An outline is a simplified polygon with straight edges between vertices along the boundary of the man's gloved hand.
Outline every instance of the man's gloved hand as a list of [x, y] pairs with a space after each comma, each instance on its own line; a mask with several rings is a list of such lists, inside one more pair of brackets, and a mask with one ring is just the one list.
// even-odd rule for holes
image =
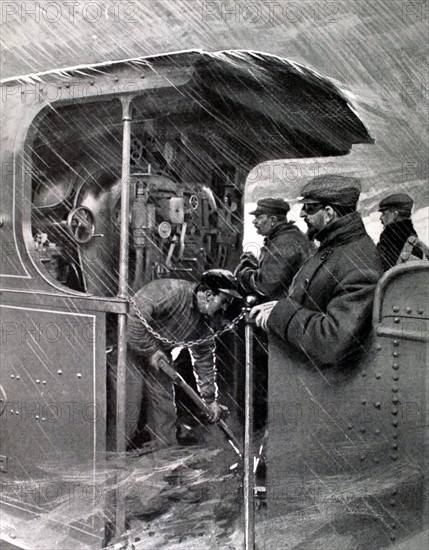
[[168, 356], [161, 350], [157, 350], [155, 353], [148, 358], [148, 363], [150, 367], [156, 370], [160, 369], [159, 368], [159, 362], [161, 359], [167, 363], [169, 366], [171, 362]]
[[237, 271], [241, 271], [243, 269], [248, 267], [252, 268], [256, 268], [258, 265], [258, 260], [255, 255], [251, 252], [244, 252], [240, 257], [239, 266], [238, 264]]
[[278, 301], [270, 301], [272, 302], [267, 302], [256, 306], [251, 309], [249, 317], [254, 320], [257, 326], [261, 328], [267, 332], [269, 327], [267, 325], [269, 316], [276, 305]]
[[208, 413], [208, 419], [210, 423], [215, 423], [219, 421], [223, 412], [228, 410], [226, 406], [221, 405], [215, 401], [211, 403], [206, 403], [208, 410], [207, 415]]

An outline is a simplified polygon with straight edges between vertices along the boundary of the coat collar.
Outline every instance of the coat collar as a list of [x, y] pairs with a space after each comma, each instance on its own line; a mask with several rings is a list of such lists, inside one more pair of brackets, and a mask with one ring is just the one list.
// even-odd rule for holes
[[355, 211], [340, 218], [333, 223], [328, 225], [318, 233], [317, 238], [321, 243], [319, 250], [320, 251], [325, 249], [342, 245], [360, 238], [367, 234], [361, 218], [360, 214]]
[[403, 237], [407, 237], [412, 234], [415, 235], [417, 234], [415, 230], [411, 219], [407, 219], [396, 222], [387, 225], [380, 236], [380, 240], [387, 239], [393, 239]]
[[280, 234], [284, 233], [292, 229], [292, 230], [296, 230], [297, 228], [294, 221], [287, 221], [283, 222], [280, 222], [276, 224], [272, 230], [264, 239], [264, 243], [266, 243], [271, 240], [276, 236]]

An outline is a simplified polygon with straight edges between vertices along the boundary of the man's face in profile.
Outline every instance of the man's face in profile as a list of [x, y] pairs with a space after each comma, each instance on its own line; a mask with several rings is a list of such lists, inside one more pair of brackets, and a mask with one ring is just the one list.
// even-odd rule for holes
[[254, 218], [252, 222], [256, 229], [257, 233], [263, 236], [267, 236], [273, 228], [272, 218], [266, 214], [260, 214]]
[[307, 225], [308, 229], [307, 231], [307, 235], [310, 240], [314, 239], [319, 232], [325, 227], [327, 223], [323, 204], [316, 202], [312, 202], [304, 202], [301, 212], [300, 217], [302, 217]]

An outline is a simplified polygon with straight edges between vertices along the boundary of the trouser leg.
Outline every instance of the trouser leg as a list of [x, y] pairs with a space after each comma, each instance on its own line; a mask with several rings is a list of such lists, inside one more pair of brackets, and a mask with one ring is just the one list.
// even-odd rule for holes
[[147, 421], [146, 425], [152, 439], [158, 442], [162, 445], [172, 445], [176, 444], [176, 412], [174, 386], [169, 377], [161, 371], [157, 371], [147, 366], [144, 370], [144, 397], [147, 407]]

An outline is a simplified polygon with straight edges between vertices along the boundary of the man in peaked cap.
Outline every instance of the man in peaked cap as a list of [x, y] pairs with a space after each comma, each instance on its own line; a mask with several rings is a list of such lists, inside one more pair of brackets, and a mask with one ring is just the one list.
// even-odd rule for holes
[[290, 355], [298, 366], [300, 361], [320, 369], [331, 367], [339, 368], [343, 365], [349, 367], [360, 358], [367, 342], [371, 326], [371, 315], [374, 291], [381, 272], [381, 267], [376, 248], [366, 231], [356, 208], [360, 192], [360, 181], [354, 178], [331, 175], [313, 178], [301, 191], [303, 204], [301, 214], [308, 227], [308, 234], [321, 243], [319, 249], [301, 268], [296, 275], [286, 298], [255, 307], [251, 313], [258, 325], [286, 343]]
[[289, 203], [280, 198], [263, 198], [257, 202], [257, 208], [249, 214], [255, 216], [253, 224], [259, 234], [265, 237], [259, 260], [251, 253], [247, 252], [242, 255], [236, 271], [236, 276], [245, 292], [255, 294], [264, 300], [271, 299], [277, 299], [286, 295], [290, 284], [294, 276], [305, 260], [309, 257], [311, 249], [308, 239], [292, 222], [287, 220], [287, 215], [290, 209]]
[[313, 213], [322, 212], [325, 206], [330, 205], [336, 218], [355, 212], [361, 189], [361, 185], [360, 180], [350, 177], [346, 177], [333, 175], [315, 177], [301, 190], [302, 200], [304, 206], [301, 214], [308, 226], [308, 232], [307, 234], [310, 239], [316, 238], [319, 231], [325, 227], [326, 220], [322, 215], [314, 216]]
[[[146, 426], [156, 447], [176, 444], [176, 411], [173, 384], [169, 377], [159, 369], [159, 361], [164, 361], [168, 364], [172, 364], [171, 351], [178, 346], [174, 343], [196, 341], [213, 335], [212, 321], [225, 312], [232, 301], [242, 297], [237, 290], [238, 284], [236, 279], [230, 271], [219, 269], [214, 269], [204, 273], [198, 283], [175, 279], [161, 279], [152, 281], [141, 288], [134, 296], [134, 302], [137, 308], [131, 307], [128, 323], [128, 337], [129, 357], [127, 366], [130, 380], [128, 401], [140, 408], [142, 385], [143, 380], [145, 400], [147, 404], [147, 419]], [[213, 338], [188, 348], [192, 361], [198, 392], [210, 410], [209, 422], [218, 422], [223, 408], [218, 402], [218, 390], [216, 380], [215, 345]], [[135, 419], [128, 421], [128, 438], [131, 439], [136, 427]], [[140, 315], [155, 332], [170, 342], [163, 341], [153, 334], [141, 320]]]
[[[384, 271], [386, 271], [395, 265], [407, 241], [410, 236], [417, 236], [411, 218], [411, 213], [413, 205], [413, 200], [409, 195], [402, 193], [398, 193], [387, 196], [379, 203], [380, 219], [384, 229], [380, 236], [379, 242], [377, 246], [381, 259]], [[420, 256], [420, 254], [417, 250], [415, 255]]]

